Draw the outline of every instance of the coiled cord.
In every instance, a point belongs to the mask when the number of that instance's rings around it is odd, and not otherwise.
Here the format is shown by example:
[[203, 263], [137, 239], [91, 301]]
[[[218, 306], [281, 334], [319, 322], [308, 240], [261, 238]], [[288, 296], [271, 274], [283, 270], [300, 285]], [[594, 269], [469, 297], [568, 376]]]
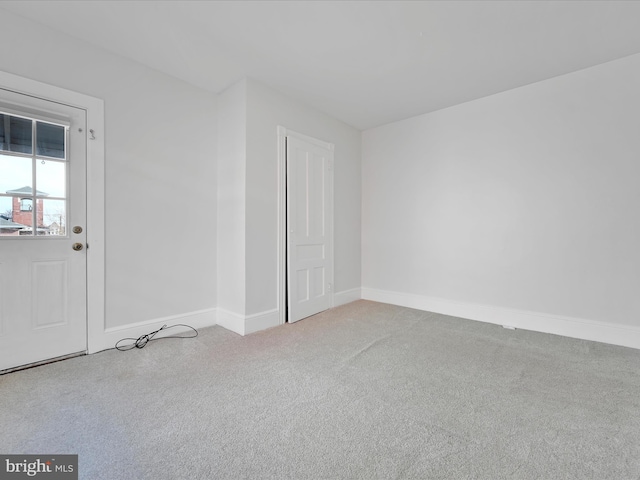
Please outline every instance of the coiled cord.
[[[150, 341], [171, 338], [194, 338], [198, 336], [198, 331], [194, 328], [188, 325], [182, 324], [178, 324], [170, 326], [169, 327], [165, 324], [158, 330], [142, 335], [136, 339], [134, 338], [124, 338], [120, 340], [115, 344], [115, 348], [120, 351], [127, 351], [136, 348], [140, 349], [145, 347]], [[182, 335], [174, 335], [155, 338], [155, 335], [164, 330], [167, 330], [179, 326], [187, 327], [192, 330], [196, 334]], [[122, 346], [120, 344], [126, 341], [131, 341], [132, 343]]]

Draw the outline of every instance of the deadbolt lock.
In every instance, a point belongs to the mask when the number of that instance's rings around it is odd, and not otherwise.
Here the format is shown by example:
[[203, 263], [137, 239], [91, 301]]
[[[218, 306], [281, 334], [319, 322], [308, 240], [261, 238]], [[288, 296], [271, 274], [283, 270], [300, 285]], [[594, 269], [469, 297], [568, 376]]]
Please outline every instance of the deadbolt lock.
[[84, 247], [82, 243], [74, 243], [72, 247], [74, 251], [81, 251]]
[[74, 234], [78, 234], [82, 233], [83, 230], [81, 226], [74, 226], [72, 230]]

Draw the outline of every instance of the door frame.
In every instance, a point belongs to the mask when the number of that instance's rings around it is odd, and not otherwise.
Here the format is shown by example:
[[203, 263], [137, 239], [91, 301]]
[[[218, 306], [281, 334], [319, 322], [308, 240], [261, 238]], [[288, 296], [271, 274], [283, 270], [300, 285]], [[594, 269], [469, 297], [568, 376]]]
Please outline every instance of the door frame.
[[[277, 240], [277, 263], [278, 267], [277, 292], [277, 308], [279, 316], [279, 325], [287, 322], [287, 304], [286, 300], [287, 286], [286, 280], [287, 258], [287, 210], [286, 203], [287, 181], [287, 150], [286, 137], [293, 137], [329, 150], [331, 154], [329, 168], [329, 173], [332, 179], [330, 189], [330, 209], [334, 213], [334, 155], [335, 147], [333, 143], [329, 143], [297, 132], [279, 125], [277, 131], [278, 191]], [[335, 225], [334, 215], [332, 215], [331, 235], [329, 242], [331, 246], [332, 256], [331, 262], [333, 275], [335, 277], [334, 229]], [[335, 278], [331, 278], [332, 287], [329, 293], [331, 309], [335, 306], [334, 298], [335, 286]]]
[[104, 334], [105, 326], [105, 180], [104, 101], [100, 99], [5, 72], [0, 71], [0, 88], [21, 94], [81, 109], [86, 112], [86, 121], [85, 132], [87, 136], [86, 168], [87, 208], [86, 230], [87, 234], [87, 353], [94, 353], [101, 350], [100, 341]]

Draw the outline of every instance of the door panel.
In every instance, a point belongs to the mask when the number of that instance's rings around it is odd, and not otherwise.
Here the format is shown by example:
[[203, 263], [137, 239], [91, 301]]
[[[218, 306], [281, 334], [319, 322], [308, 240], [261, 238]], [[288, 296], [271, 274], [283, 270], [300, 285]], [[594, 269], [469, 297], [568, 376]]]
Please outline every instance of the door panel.
[[332, 177], [331, 166], [333, 154], [331, 150], [294, 137], [287, 137], [287, 210], [288, 308], [288, 322], [294, 322], [332, 307], [333, 256], [332, 233], [333, 212], [332, 207]]
[[53, 261], [33, 261], [32, 266], [32, 328], [38, 328], [63, 325], [67, 323], [68, 313], [67, 271], [68, 261], [64, 260], [57, 260]]
[[[83, 110], [0, 89], [0, 112], [3, 123], [0, 133], [0, 369], [7, 369], [69, 354], [86, 351], [86, 158], [86, 114]], [[79, 252], [72, 249], [74, 242], [84, 247]], [[73, 225], [82, 227], [82, 233], [73, 233]]]

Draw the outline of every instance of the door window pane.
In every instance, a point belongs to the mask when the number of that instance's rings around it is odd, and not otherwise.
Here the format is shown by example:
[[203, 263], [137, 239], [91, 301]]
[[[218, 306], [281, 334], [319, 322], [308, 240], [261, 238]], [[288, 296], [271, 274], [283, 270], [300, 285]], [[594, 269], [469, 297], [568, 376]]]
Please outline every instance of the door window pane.
[[[22, 231], [27, 230], [30, 235], [31, 229], [32, 215], [28, 214], [26, 217], [26, 224], [20, 223], [14, 220], [14, 212], [13, 197], [0, 197], [0, 236], [18, 236]], [[16, 201], [19, 206], [19, 200], [16, 200]]]
[[38, 159], [36, 163], [36, 175], [37, 195], [41, 196], [62, 197], [66, 197], [66, 162], [50, 161]]
[[5, 114], [0, 114], [0, 150], [29, 154], [33, 152], [32, 145], [32, 120], [12, 116]]
[[11, 196], [11, 192], [18, 190], [26, 192], [29, 196], [31, 194], [32, 176], [32, 162], [31, 158], [25, 158], [8, 156], [0, 154], [0, 193], [7, 193]]
[[45, 156], [63, 159], [65, 158], [65, 127], [41, 122], [36, 122], [36, 151], [38, 156]]
[[2, 203], [3, 207], [0, 211], [0, 221], [3, 225], [1, 229], [3, 235], [31, 235], [33, 221], [32, 174], [32, 159], [0, 155], [0, 193], [7, 195], [2, 197]]
[[38, 235], [66, 236], [67, 223], [66, 220], [67, 216], [66, 209], [66, 200], [37, 199], [38, 207], [42, 209], [42, 215], [38, 211], [39, 219]]

